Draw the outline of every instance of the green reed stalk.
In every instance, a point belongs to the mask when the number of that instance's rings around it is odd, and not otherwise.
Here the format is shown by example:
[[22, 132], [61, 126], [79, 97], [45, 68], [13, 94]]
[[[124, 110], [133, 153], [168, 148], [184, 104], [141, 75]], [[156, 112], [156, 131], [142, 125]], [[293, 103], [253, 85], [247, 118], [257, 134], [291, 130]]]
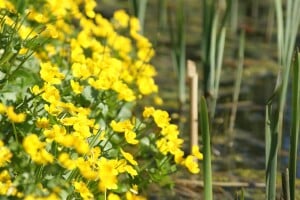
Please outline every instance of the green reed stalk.
[[246, 32], [242, 31], [240, 37], [239, 45], [238, 60], [238, 65], [235, 83], [233, 97], [233, 103], [230, 120], [229, 128], [229, 132], [232, 133], [234, 128], [235, 121], [237, 109], [238, 100], [239, 96], [242, 79], [244, 62], [244, 51], [245, 37], [245, 33]]
[[214, 20], [212, 35], [212, 40], [211, 45], [212, 43], [211, 52], [211, 59], [210, 63], [215, 67], [211, 67], [210, 76], [211, 76], [210, 81], [210, 85], [209, 83], [213, 96], [213, 98], [210, 111], [211, 111], [211, 118], [213, 118], [215, 113], [216, 105], [218, 96], [220, 79], [221, 75], [223, 56], [224, 49], [226, 34], [226, 28], [224, 27], [221, 28], [220, 35], [218, 39], [219, 41], [217, 45], [216, 44], [217, 37], [216, 34], [218, 27], [217, 28], [218, 20], [218, 16], [217, 14]]
[[[219, 9], [216, 8], [216, 4], [217, 4], [215, 0], [204, 0], [203, 11], [204, 15], [203, 18], [204, 19], [203, 26], [203, 31], [202, 52], [204, 71], [204, 88], [205, 96], [207, 97], [211, 96], [212, 100], [210, 103], [209, 109], [211, 118], [215, 117], [214, 116], [218, 94], [222, 65], [224, 48], [226, 35], [226, 25], [228, 17], [230, 13], [232, 0], [227, 0], [227, 5], [224, 13]], [[222, 17], [222, 20], [219, 18]]]
[[286, 5], [287, 8], [285, 22], [283, 16], [282, 4], [281, 0], [274, 0], [275, 2], [277, 21], [278, 42], [279, 60], [280, 68], [276, 86], [275, 93], [279, 94], [279, 109], [278, 130], [279, 136], [278, 141], [281, 141], [282, 133], [282, 126], [283, 116], [286, 100], [287, 89], [289, 80], [290, 66], [291, 66], [292, 56], [294, 49], [298, 30], [300, 22], [300, 0], [287, 0]]
[[186, 88], [185, 84], [186, 74], [186, 50], [185, 29], [185, 14], [184, 1], [182, 0], [177, 0], [176, 15], [176, 25], [173, 31], [172, 27], [172, 23], [170, 19], [170, 36], [173, 48], [173, 52], [172, 53], [174, 62], [176, 67], [178, 79], [178, 92], [180, 107], [182, 108], [186, 100]]
[[211, 150], [209, 124], [209, 120], [206, 101], [204, 97], [201, 98], [200, 107], [200, 127], [202, 136], [203, 144], [203, 152], [204, 156], [203, 163], [204, 185], [204, 199], [207, 200], [211, 200], [213, 199], [212, 186], [212, 177], [211, 156]]
[[296, 178], [297, 160], [298, 145], [300, 126], [300, 57], [299, 52], [297, 52], [295, 58], [293, 69], [292, 91], [292, 123], [290, 140], [289, 171], [289, 177], [290, 195], [291, 199], [295, 199], [295, 180]]
[[230, 31], [232, 35], [236, 35], [238, 27], [239, 8], [239, 1], [237, 0], [232, 0], [232, 5], [230, 15]]
[[211, 64], [210, 62], [211, 42], [212, 32], [213, 20], [215, 11], [215, 7], [214, 0], [204, 0], [203, 3], [203, 30], [202, 49], [203, 66], [204, 74], [203, 73], [204, 80], [204, 92], [207, 97], [209, 94], [209, 81]]
[[277, 167], [278, 145], [278, 136], [277, 127], [276, 129], [278, 122], [278, 110], [274, 110], [270, 101], [266, 107], [265, 133], [265, 139], [266, 145], [265, 143], [266, 167], [266, 199], [269, 200], [275, 200], [276, 198], [276, 183]]
[[[300, 0], [286, 0], [286, 14], [285, 21], [283, 15], [282, 0], [274, 0], [277, 19], [277, 37], [279, 58], [279, 62], [280, 68], [274, 93], [269, 102], [269, 113], [271, 113], [271, 104], [277, 101], [278, 107], [273, 113], [273, 118], [269, 120], [271, 123], [265, 127], [270, 129], [271, 137], [271, 144], [270, 150], [267, 161], [266, 175], [267, 187], [267, 199], [276, 199], [276, 176], [277, 162], [278, 150], [280, 149], [282, 137], [283, 117], [286, 100], [287, 89], [289, 81], [290, 68], [292, 60], [292, 56], [294, 49], [295, 43], [300, 22]], [[276, 136], [278, 138], [273, 138]]]

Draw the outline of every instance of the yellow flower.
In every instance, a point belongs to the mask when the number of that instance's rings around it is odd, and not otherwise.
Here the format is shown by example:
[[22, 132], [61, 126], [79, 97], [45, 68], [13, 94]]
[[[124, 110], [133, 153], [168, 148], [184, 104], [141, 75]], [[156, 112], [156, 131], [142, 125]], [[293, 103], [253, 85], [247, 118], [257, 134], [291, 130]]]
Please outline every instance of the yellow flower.
[[85, 12], [88, 17], [93, 18], [94, 18], [96, 14], [95, 15], [94, 8], [95, 8], [97, 4], [95, 0], [87, 0], [85, 3]]
[[124, 10], [119, 10], [115, 11], [115, 12], [113, 16], [113, 18], [117, 23], [117, 25], [123, 28], [127, 28], [128, 27], [129, 17], [127, 14]]
[[126, 165], [124, 168], [126, 172], [127, 172], [132, 176], [136, 176], [138, 174], [136, 170], [130, 165]]
[[164, 155], [166, 155], [168, 152], [168, 147], [167, 140], [166, 138], [162, 138], [156, 141], [156, 145], [161, 153]]
[[203, 158], [203, 154], [201, 152], [200, 154], [199, 147], [199, 146], [194, 145], [192, 148], [192, 155], [199, 159], [200, 160], [204, 159]]
[[43, 90], [44, 89], [40, 89], [38, 85], [34, 85], [31, 89], [30, 87], [32, 94], [36, 95], [40, 94]]
[[89, 160], [85, 160], [81, 157], [76, 160], [77, 166], [80, 172], [83, 177], [89, 180], [94, 180], [98, 178], [98, 173], [97, 169], [95, 169], [94, 165]]
[[133, 165], [137, 165], [139, 163], [136, 162], [131, 154], [122, 150], [123, 149], [120, 149], [121, 153], [127, 161]]
[[126, 140], [129, 144], [133, 144], [134, 145], [139, 143], [138, 139], [137, 141], [136, 138], [136, 133], [134, 131], [128, 130], [129, 131], [125, 131], [125, 138]]
[[160, 110], [155, 110], [153, 114], [153, 116], [154, 120], [158, 127], [163, 128], [169, 125], [169, 121], [170, 121], [169, 115], [166, 111]]
[[118, 81], [114, 82], [112, 87], [114, 91], [115, 90], [118, 94], [118, 99], [127, 101], [128, 102], [134, 101], [136, 99], [136, 95], [135, 97], [133, 90], [130, 89], [126, 84], [121, 82], [122, 81]]
[[76, 161], [74, 161], [71, 159], [70, 158], [68, 153], [61, 153], [59, 156], [58, 160], [63, 167], [69, 170], [72, 170], [76, 168]]
[[83, 86], [82, 86], [77, 82], [73, 80], [70, 81], [72, 89], [75, 94], [81, 94], [83, 90]]
[[102, 178], [104, 179], [100, 181], [98, 185], [99, 190], [104, 192], [104, 191], [108, 189], [109, 190], [113, 190], [118, 189], [117, 180], [117, 176], [113, 175], [106, 175], [106, 176]]
[[144, 118], [148, 118], [153, 115], [153, 114], [155, 111], [156, 110], [152, 107], [145, 107], [143, 112], [143, 116]]
[[[154, 48], [149, 47], [151, 48], [145, 47], [147, 48], [143, 48], [139, 49], [137, 54], [139, 59], [145, 62], [149, 62], [154, 55], [155, 53], [153, 49]], [[149, 46], [151, 46], [150, 43]]]
[[60, 198], [56, 195], [58, 194], [52, 193], [47, 196], [40, 197], [32, 195], [29, 195], [24, 198], [24, 200], [60, 200]]
[[182, 150], [178, 149], [178, 150], [174, 152], [174, 159], [177, 165], [178, 164], [182, 164], [184, 160], [183, 155], [184, 157], [184, 152]]
[[47, 16], [34, 10], [31, 10], [31, 11], [28, 16], [29, 19], [32, 19], [39, 23], [45, 23], [49, 20]]
[[131, 193], [133, 192], [127, 191], [126, 194], [126, 200], [146, 200], [146, 198], [142, 196]]
[[44, 32], [43, 31], [43, 35], [45, 35], [46, 36], [54, 39], [59, 38], [60, 33], [57, 29], [53, 24], [47, 23], [46, 26], [46, 28]]
[[85, 140], [78, 137], [75, 137], [75, 140], [73, 146], [74, 144], [74, 147], [79, 154], [84, 154], [88, 153], [89, 149], [89, 144]]
[[0, 103], [0, 114], [4, 114], [6, 111], [6, 106], [4, 104]]
[[53, 155], [47, 152], [44, 147], [45, 147], [46, 144], [43, 142], [41, 142], [36, 134], [28, 134], [23, 141], [23, 146], [26, 152], [27, 153], [29, 154], [32, 160], [39, 164], [45, 164], [52, 163], [54, 159]]
[[162, 129], [161, 133], [162, 135], [167, 137], [168, 139], [177, 138], [179, 134], [178, 126], [174, 124], [170, 124], [166, 126]]
[[155, 83], [153, 79], [149, 77], [139, 77], [137, 81], [138, 87], [140, 92], [144, 95], [148, 95], [154, 92], [157, 92], [158, 91], [158, 87]]
[[66, 134], [66, 130], [65, 127], [57, 125], [56, 123], [52, 128], [53, 129], [48, 129], [44, 130], [43, 134], [45, 135], [47, 139], [46, 141], [48, 142], [52, 142], [54, 140], [59, 143], [63, 142], [62, 141], [62, 139], [65, 143], [67, 139], [68, 138], [64, 138]]
[[26, 117], [26, 114], [24, 113], [20, 113], [18, 114], [14, 112], [14, 108], [12, 106], [8, 106], [10, 107], [7, 107], [7, 115], [10, 121], [11, 120], [13, 122], [17, 123], [21, 123], [25, 121]]
[[0, 1], [0, 8], [8, 9], [10, 12], [15, 12], [16, 10], [13, 3], [12, 3], [8, 1]]
[[116, 120], [111, 120], [113, 121], [110, 124], [110, 125], [115, 132], [123, 132], [128, 131], [133, 129], [134, 127], [130, 120], [126, 120], [118, 122], [114, 121]]
[[118, 183], [117, 177], [118, 173], [117, 167], [118, 161], [116, 160], [109, 160], [103, 157], [101, 157], [98, 163], [99, 169], [98, 168], [100, 180], [99, 185], [99, 189], [103, 191], [103, 189], [117, 189], [118, 187], [117, 183]]
[[129, 23], [130, 23], [130, 27], [131, 31], [130, 29], [131, 34], [133, 34], [139, 32], [141, 29], [139, 20], [135, 17], [131, 17]]
[[185, 166], [187, 167], [190, 172], [196, 174], [200, 172], [200, 170], [197, 162], [194, 156], [190, 155], [188, 156], [187, 157], [184, 162]]
[[[71, 69], [72, 67], [72, 72], [74, 77], [79, 78], [83, 77], [84, 79], [88, 78], [84, 75], [89, 74], [89, 72], [86, 66], [87, 65], [80, 64], [82, 63], [75, 62], [74, 64], [73, 62]], [[73, 51], [75, 50], [71, 51], [74, 53]]]
[[55, 106], [57, 105], [59, 100], [60, 100], [60, 93], [58, 89], [52, 85], [48, 84], [45, 84], [43, 87], [44, 93], [42, 93], [42, 98], [46, 101], [52, 104], [57, 104], [53, 106], [57, 107]]
[[133, 184], [131, 189], [130, 187], [130, 191], [135, 194], [138, 194], [138, 187], [135, 183], [134, 186]]
[[44, 117], [40, 118], [38, 118], [36, 122], [36, 126], [39, 128], [48, 128], [49, 126], [49, 119], [48, 119]]
[[4, 171], [0, 171], [0, 196], [6, 196], [8, 194], [13, 194], [17, 193], [17, 191], [12, 182], [11, 177], [8, 171], [6, 170], [2, 170]]
[[5, 147], [3, 142], [4, 141], [0, 140], [0, 167], [2, 167], [6, 165], [8, 164], [6, 163], [9, 163], [12, 156], [12, 154], [9, 148]]
[[29, 50], [26, 48], [21, 48], [19, 52], [20, 55], [22, 55], [26, 54]]
[[76, 192], [80, 193], [80, 195], [83, 199], [84, 200], [90, 200], [94, 199], [94, 195], [90, 192], [85, 183], [81, 181], [77, 182], [74, 182], [73, 185], [75, 189], [75, 193]]
[[57, 104], [51, 103], [50, 105], [46, 104], [44, 105], [44, 109], [50, 114], [54, 116], [56, 116], [60, 114], [63, 110], [59, 107], [58, 108]]
[[161, 106], [159, 105], [163, 105], [163, 99], [161, 97], [157, 96], [154, 97], [154, 102], [155, 104]]
[[50, 62], [40, 63], [41, 68], [40, 73], [41, 78], [46, 82], [50, 84], [60, 84], [62, 79], [64, 79], [65, 75], [59, 72], [59, 68], [57, 66], [53, 66]]
[[21, 25], [18, 30], [18, 32], [21, 38], [24, 39], [31, 39], [36, 36], [37, 36], [37, 33], [30, 27], [24, 26], [26, 25]]
[[111, 193], [108, 195], [108, 200], [121, 200], [121, 199], [117, 194]]

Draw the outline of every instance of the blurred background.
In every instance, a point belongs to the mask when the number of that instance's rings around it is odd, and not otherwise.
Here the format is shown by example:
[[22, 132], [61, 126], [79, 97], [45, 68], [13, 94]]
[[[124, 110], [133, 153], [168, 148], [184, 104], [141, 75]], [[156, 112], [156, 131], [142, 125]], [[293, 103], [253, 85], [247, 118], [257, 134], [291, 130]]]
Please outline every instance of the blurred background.
[[[207, 100], [211, 126], [212, 162], [213, 179], [216, 183], [214, 189], [215, 199], [238, 199], [238, 194], [243, 190], [245, 199], [264, 199], [265, 191], [264, 185], [265, 181], [265, 107], [274, 92], [280, 67], [280, 57], [276, 16], [275, 0], [267, 0], [263, 1], [255, 0], [224, 0], [212, 1], [186, 0], [182, 1], [176, 0], [99, 0], [98, 11], [108, 18], [112, 17], [115, 10], [124, 9], [129, 13], [138, 17], [141, 21], [142, 32], [151, 41], [156, 52], [152, 62], [157, 71], [156, 81], [159, 86], [159, 95], [165, 103], [156, 106], [166, 109], [171, 115], [172, 121], [179, 124], [182, 136], [189, 142], [190, 122], [190, 90], [186, 76], [186, 63], [188, 59], [196, 63], [198, 78], [198, 96], [205, 96]], [[163, 196], [158, 197], [153, 195], [153, 199], [171, 199], [170, 194], [173, 199], [198, 199], [203, 187], [197, 180], [202, 180], [202, 177], [193, 177], [186, 174], [175, 174], [175, 180], [187, 179], [191, 182], [176, 182], [174, 190], [164, 196], [162, 191], [156, 188]], [[291, 85], [288, 83], [283, 124], [283, 134], [278, 161], [278, 168], [279, 172], [287, 168], [290, 139], [289, 135], [291, 123]], [[297, 33], [299, 24], [295, 22], [294, 29], [296, 29], [295, 44], [292, 48], [300, 45], [300, 37]], [[296, 182], [299, 189], [300, 168], [298, 163], [297, 178]], [[282, 2], [282, 9], [286, 8], [286, 1]], [[200, 135], [198, 144], [202, 144]]]

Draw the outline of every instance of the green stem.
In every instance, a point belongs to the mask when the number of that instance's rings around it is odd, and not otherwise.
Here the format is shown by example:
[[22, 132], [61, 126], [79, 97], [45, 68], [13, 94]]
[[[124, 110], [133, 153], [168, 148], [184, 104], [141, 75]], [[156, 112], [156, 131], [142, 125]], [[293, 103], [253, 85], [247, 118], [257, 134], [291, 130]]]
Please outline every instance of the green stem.
[[289, 175], [290, 195], [291, 199], [295, 199], [295, 184], [297, 165], [298, 139], [299, 141], [300, 120], [300, 56], [298, 52], [297, 53], [295, 58], [293, 75], [292, 94], [292, 125], [291, 130], [290, 147], [289, 168]]
[[207, 105], [204, 97], [201, 98], [200, 109], [200, 125], [203, 142], [203, 152], [204, 156], [203, 163], [204, 185], [204, 199], [207, 200], [211, 200], [213, 199], [212, 186], [212, 176], [211, 159], [210, 134], [209, 127], [208, 114], [207, 109]]
[[16, 123], [12, 122], [13, 132], [17, 143], [19, 144], [17, 133], [16, 129], [15, 124]]

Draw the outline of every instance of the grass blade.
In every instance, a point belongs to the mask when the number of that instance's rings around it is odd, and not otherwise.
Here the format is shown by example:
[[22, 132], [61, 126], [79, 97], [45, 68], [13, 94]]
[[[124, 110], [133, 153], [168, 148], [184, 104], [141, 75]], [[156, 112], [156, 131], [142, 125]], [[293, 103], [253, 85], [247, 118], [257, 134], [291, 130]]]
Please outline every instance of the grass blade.
[[266, 199], [269, 200], [275, 200], [276, 198], [276, 183], [277, 167], [278, 145], [278, 110], [275, 110], [275, 113], [272, 112], [272, 105], [268, 104], [266, 108], [266, 122], [265, 126], [266, 142]]
[[291, 199], [295, 199], [295, 182], [296, 176], [297, 162], [298, 140], [299, 140], [300, 120], [300, 59], [299, 52], [297, 52], [296, 55], [293, 68], [293, 72], [292, 91], [292, 122], [290, 144], [289, 168], [290, 193]]
[[213, 199], [212, 186], [212, 178], [211, 157], [210, 137], [209, 124], [209, 120], [206, 101], [204, 97], [201, 98], [200, 107], [200, 125], [203, 143], [203, 152], [204, 156], [203, 163], [204, 185], [204, 199], [207, 200], [211, 200]]

